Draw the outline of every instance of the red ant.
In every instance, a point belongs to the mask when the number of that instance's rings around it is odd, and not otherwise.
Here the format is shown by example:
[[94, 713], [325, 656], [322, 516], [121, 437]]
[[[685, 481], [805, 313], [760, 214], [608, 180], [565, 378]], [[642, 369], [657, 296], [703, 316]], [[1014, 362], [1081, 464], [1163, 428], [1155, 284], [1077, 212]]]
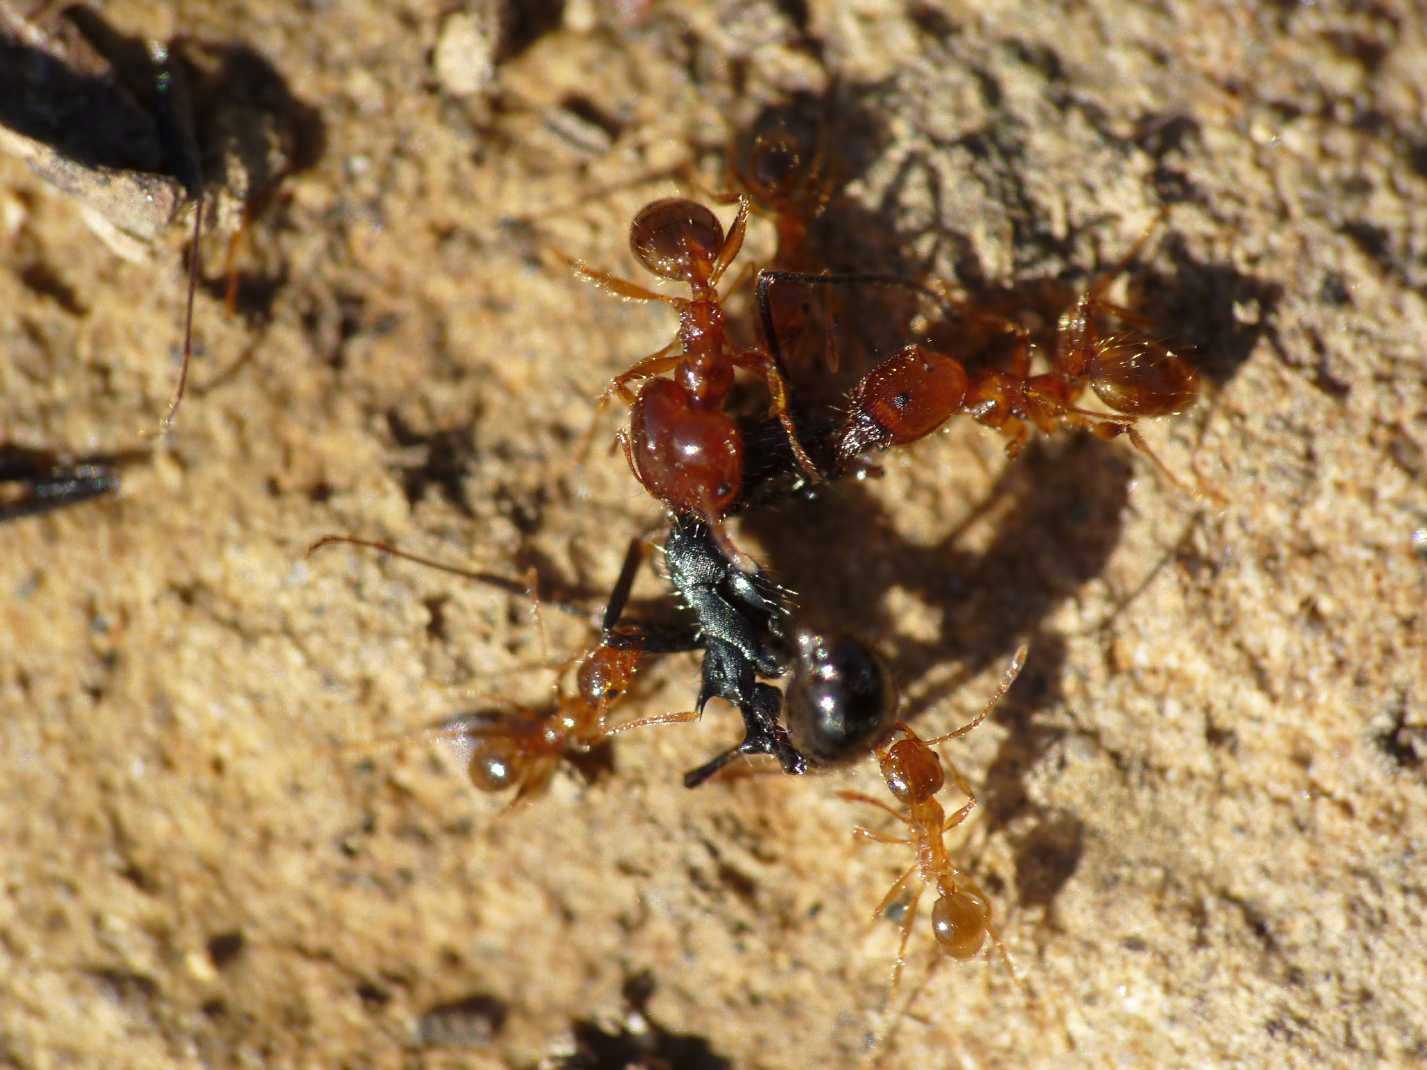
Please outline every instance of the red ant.
[[[907, 837], [895, 837], [858, 826], [853, 835], [873, 842], [912, 846], [917, 860], [896, 880], [873, 913], [880, 918], [903, 894], [912, 881], [919, 882], [902, 918], [899, 948], [893, 970], [889, 1000], [895, 997], [906, 960], [906, 950], [922, 895], [928, 885], [935, 888], [937, 896], [932, 912], [932, 930], [941, 953], [963, 961], [975, 957], [989, 935], [1014, 979], [1015, 975], [1008, 951], [992, 923], [989, 896], [953, 862], [944, 842], [944, 834], [962, 823], [978, 803], [973, 790], [956, 766], [933, 749], [940, 743], [966, 735], [983, 722], [1010, 689], [1024, 664], [1028, 648], [1023, 645], [1017, 651], [992, 697], [973, 720], [950, 732], [928, 739], [921, 738], [904, 722], [895, 723], [892, 742], [876, 747], [877, 759], [885, 784], [904, 808], [899, 810], [869, 795], [848, 791], [838, 792], [842, 798], [871, 805], [887, 812], [911, 830]], [[949, 777], [968, 800], [948, 817], [935, 796]]]
[[[663, 651], [640, 626], [619, 623], [645, 552], [641, 540], [632, 540], [620, 573], [601, 618], [601, 640], [576, 661], [573, 693], [567, 693], [557, 684], [555, 706], [541, 710], [519, 707], [511, 710], [467, 712], [430, 726], [424, 734], [446, 745], [465, 766], [471, 783], [482, 792], [497, 793], [516, 788], [510, 807], [543, 794], [561, 761], [570, 762], [588, 753], [611, 736], [648, 725], [682, 723], [699, 718], [695, 711], [655, 715], [611, 725], [610, 711], [628, 691], [648, 653]], [[329, 544], [344, 543], [367, 547], [451, 573], [512, 590], [521, 584], [501, 576], [449, 566], [381, 543], [344, 536], [325, 536], [309, 547], [309, 554]]]
[[[764, 268], [775, 271], [816, 272], [820, 270], [810, 249], [809, 230], [829, 202], [830, 192], [826, 164], [824, 123], [820, 114], [813, 114], [819, 102], [804, 94], [786, 104], [767, 108], [759, 114], [749, 129], [730, 144], [727, 156], [730, 179], [751, 199], [753, 212], [771, 218], [777, 239], [774, 255]], [[806, 296], [785, 291], [772, 315], [782, 336], [789, 369], [805, 373], [820, 361], [828, 372], [836, 372], [838, 362], [831, 332], [812, 332], [814, 317]], [[718, 198], [730, 203], [737, 194]], [[816, 341], [819, 352], [809, 352]]]
[[[840, 470], [864, 451], [909, 444], [933, 432], [952, 416], [962, 412], [1005, 435], [1007, 453], [1013, 457], [1024, 447], [1033, 428], [1047, 434], [1065, 428], [1085, 428], [1105, 440], [1124, 435], [1174, 484], [1180, 483], [1151, 450], [1134, 425], [1138, 419], [1182, 413], [1197, 400], [1198, 382], [1194, 368], [1164, 344], [1137, 330], [1105, 331], [1107, 316], [1141, 328], [1148, 323], [1143, 316], [1103, 299], [1104, 290], [1131, 264], [1159, 220], [1155, 220], [1116, 267], [1098, 277], [1060, 318], [1049, 372], [1031, 374], [1034, 351], [1027, 328], [989, 312], [959, 310], [962, 317], [1012, 335], [1011, 356], [1007, 367], [970, 373], [958, 357], [912, 343], [868, 372], [850, 392], [848, 416], [836, 438], [836, 469]], [[839, 279], [799, 273], [767, 272], [759, 280], [760, 303], [773, 281], [830, 284]], [[1112, 412], [1101, 413], [1079, 407], [1076, 402], [1088, 387]], [[777, 359], [777, 338], [769, 342]]]
[[[625, 299], [662, 302], [676, 309], [681, 324], [675, 339], [613, 379], [598, 400], [602, 409], [614, 395], [632, 407], [630, 430], [618, 436], [631, 469], [643, 487], [673, 510], [698, 516], [728, 545], [721, 519], [741, 492], [744, 456], [742, 440], [733, 417], [724, 411], [737, 367], [758, 371], [767, 384], [773, 411], [783, 428], [798, 464], [812, 480], [821, 475], [799, 442], [789, 409], [786, 385], [774, 357], [764, 348], [734, 349], [726, 338], [724, 310], [716, 286], [742, 247], [750, 205], [747, 196], [740, 196], [737, 215], [726, 236], [715, 214], [701, 204], [682, 198], [661, 199], [642, 208], [631, 225], [630, 246], [636, 257], [654, 276], [690, 285], [689, 299], [662, 294], [575, 261], [575, 270], [591, 283]], [[636, 396], [629, 385], [646, 380]], [[674, 379], [655, 378], [672, 371]]]

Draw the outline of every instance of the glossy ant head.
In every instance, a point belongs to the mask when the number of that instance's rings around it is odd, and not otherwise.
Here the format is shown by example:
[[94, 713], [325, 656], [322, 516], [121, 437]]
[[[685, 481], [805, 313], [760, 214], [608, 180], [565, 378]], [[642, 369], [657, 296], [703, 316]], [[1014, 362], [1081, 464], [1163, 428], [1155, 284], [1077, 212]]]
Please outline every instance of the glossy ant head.
[[792, 678], [785, 691], [785, 718], [794, 745], [816, 763], [828, 765], [859, 758], [886, 732], [896, 712], [898, 692], [882, 659], [869, 646], [848, 635], [823, 635], [807, 632], [799, 634]]
[[667, 280], [697, 284], [707, 283], [715, 261], [723, 248], [725, 237], [720, 222], [710, 209], [693, 201], [682, 198], [666, 198], [647, 204], [635, 217], [630, 228], [630, 247], [637, 258], [652, 273]]
[[940, 757], [934, 749], [914, 734], [904, 725], [899, 725], [903, 737], [887, 747], [878, 749], [878, 760], [881, 772], [889, 789], [899, 801], [911, 805], [927, 800], [936, 794], [945, 783], [945, 774]]
[[822, 170], [822, 123], [812, 112], [811, 100], [799, 98], [788, 104], [771, 107], [763, 111], [744, 135], [736, 141], [730, 152], [730, 166], [737, 180], [762, 210], [780, 214], [806, 211], [806, 199], [815, 194]]

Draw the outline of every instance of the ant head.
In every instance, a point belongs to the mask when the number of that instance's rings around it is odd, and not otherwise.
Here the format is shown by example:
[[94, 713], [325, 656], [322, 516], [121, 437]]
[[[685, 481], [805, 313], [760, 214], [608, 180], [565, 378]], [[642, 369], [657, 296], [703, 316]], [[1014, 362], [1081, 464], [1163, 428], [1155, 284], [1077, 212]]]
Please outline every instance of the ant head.
[[631, 226], [630, 245], [635, 255], [648, 270], [659, 277], [673, 281], [694, 282], [706, 279], [724, 243], [723, 229], [716, 216], [706, 207], [688, 199], [668, 198], [647, 204], [636, 216]]
[[889, 746], [878, 751], [878, 759], [882, 774], [889, 789], [902, 803], [913, 804], [931, 798], [944, 784], [945, 776], [939, 755], [904, 725], [898, 725], [904, 736]]
[[933, 934], [945, 953], [961, 960], [970, 959], [979, 951], [991, 926], [991, 908], [988, 900], [977, 891], [964, 887], [943, 887], [932, 911]]
[[733, 166], [740, 180], [754, 199], [762, 205], [780, 210], [790, 206], [816, 177], [820, 162], [821, 124], [806, 105], [773, 107], [762, 112], [738, 145], [733, 156]]
[[628, 688], [636, 672], [641, 653], [638, 649], [615, 647], [601, 644], [582, 659], [576, 672], [576, 688], [581, 699], [597, 707], [612, 705]]
[[786, 723], [796, 747], [819, 763], [832, 764], [860, 757], [885, 733], [897, 708], [898, 694], [882, 659], [871, 648], [852, 636], [801, 632], [797, 638], [797, 654], [792, 677], [785, 694]]

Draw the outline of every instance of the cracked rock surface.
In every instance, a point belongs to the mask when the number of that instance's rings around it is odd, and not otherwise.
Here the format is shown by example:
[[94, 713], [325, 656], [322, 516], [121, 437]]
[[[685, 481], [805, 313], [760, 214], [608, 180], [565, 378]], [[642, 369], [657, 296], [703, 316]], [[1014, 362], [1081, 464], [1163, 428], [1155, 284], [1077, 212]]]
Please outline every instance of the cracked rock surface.
[[[212, 180], [242, 189], [287, 167], [238, 251], [239, 314], [223, 312], [225, 220], [205, 242], [192, 385], [175, 429], [108, 499], [0, 528], [0, 1066], [219, 1067], [848, 1066], [1406, 1066], [1427, 1063], [1427, 620], [1427, 238], [1426, 27], [1409, 4], [1135, 4], [781, 3], [468, 5], [470, 21], [500, 35], [489, 79], [454, 78], [449, 6], [364, 0], [319, 6], [117, 0], [103, 18], [136, 39], [240, 46], [263, 59], [291, 96], [253, 90], [255, 67], [229, 65], [232, 108], [199, 113], [223, 133]], [[733, 713], [624, 735], [592, 785], [562, 770], [547, 797], [507, 815], [418, 737], [382, 742], [467, 707], [547, 702], [554, 660], [591, 641], [578, 617], [546, 611], [547, 651], [523, 598], [352, 549], [304, 550], [329, 531], [379, 538], [446, 560], [597, 592], [612, 584], [627, 542], [660, 516], [615, 455], [574, 456], [605, 381], [670, 338], [672, 315], [584, 287], [547, 255], [552, 248], [636, 279], [627, 220], [692, 162], [712, 187], [729, 133], [792, 92], [826, 93], [838, 191], [813, 236], [826, 266], [942, 277], [989, 303], [1084, 286], [1171, 206], [1117, 291], [1201, 369], [1206, 398], [1185, 416], [1144, 424], [1145, 438], [1174, 473], [1218, 489], [1224, 508], [1200, 505], [1125, 443], [1056, 435], [1008, 462], [995, 434], [967, 420], [881, 461], [885, 474], [740, 524], [737, 538], [798, 595], [807, 621], [851, 625], [885, 652], [918, 730], [946, 731], [978, 709], [1020, 641], [1031, 643], [1027, 670], [988, 724], [946, 748], [983, 803], [950, 842], [992, 898], [1024, 990], [991, 954], [926, 973], [933, 945], [925, 912], [913, 936], [903, 999], [921, 986], [911, 1013], [878, 1048], [898, 928], [868, 918], [910, 857], [899, 847], [852, 843], [851, 826], [880, 819], [835, 791], [884, 792], [871, 760], [819, 778], [749, 777], [685, 792], [679, 776], [736, 737]], [[74, 451], [126, 450], [153, 430], [172, 389], [184, 292], [182, 220], [140, 260], [118, 258], [84, 221], [89, 206], [0, 155], [0, 440]], [[845, 294], [833, 301], [849, 368], [920, 330], [890, 295]], [[638, 715], [688, 708], [697, 664], [683, 654], [654, 664], [627, 706]], [[301, 102], [322, 146], [302, 160], [267, 116]], [[771, 255], [772, 227], [755, 219], [745, 258]]]

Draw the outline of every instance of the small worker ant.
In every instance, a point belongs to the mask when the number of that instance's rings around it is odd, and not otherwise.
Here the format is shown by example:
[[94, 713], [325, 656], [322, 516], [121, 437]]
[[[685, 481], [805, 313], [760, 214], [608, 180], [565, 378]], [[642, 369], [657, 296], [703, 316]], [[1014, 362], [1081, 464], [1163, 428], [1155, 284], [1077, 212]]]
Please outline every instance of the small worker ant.
[[[515, 787], [511, 807], [543, 794], [561, 762], [573, 762], [613, 736], [643, 726], [689, 722], [700, 717], [697, 711], [659, 714], [612, 725], [610, 711], [628, 691], [647, 656], [690, 648], [682, 633], [646, 625], [620, 622], [645, 553], [641, 539], [631, 541], [618, 579], [601, 616], [599, 642], [574, 661], [574, 690], [566, 693], [557, 682], [555, 705], [544, 710], [525, 708], [471, 711], [453, 716], [427, 728], [423, 735], [444, 745], [464, 765], [471, 783], [482, 792], [499, 793]], [[510, 590], [520, 586], [517, 580], [447, 565], [380, 543], [344, 536], [325, 536], [310, 547], [309, 553], [337, 542], [368, 547], [428, 566]]]
[[[917, 860], [895, 881], [873, 913], [878, 918], [900, 899], [910, 883], [919, 882], [902, 918], [899, 948], [893, 970], [889, 1000], [895, 996], [906, 961], [906, 951], [921, 896], [928, 885], [935, 888], [937, 896], [932, 912], [933, 934], [942, 953], [962, 961], [974, 957], [989, 935], [1014, 978], [1009, 955], [991, 920], [990, 898], [953, 862], [944, 842], [945, 833], [963, 822], [978, 803], [974, 791], [953, 763], [942, 758], [934, 748], [940, 743], [966, 735], [983, 722], [1009, 690], [1023, 667], [1028, 648], [1024, 645], [1017, 650], [992, 697], [973, 720], [948, 733], [928, 739], [921, 738], [905, 722], [896, 722], [893, 741], [876, 747], [877, 760], [886, 785], [903, 807], [899, 810], [867, 794], [849, 791], [839, 792], [840, 797], [882, 809], [910, 829], [910, 836], [894, 837], [859, 825], [853, 835], [874, 842], [914, 847]], [[948, 817], [936, 795], [949, 777], [968, 800]]]
[[[1005, 435], [1007, 454], [1018, 455], [1034, 429], [1047, 434], [1066, 428], [1086, 429], [1106, 440], [1125, 435], [1175, 486], [1180, 483], [1137, 432], [1138, 419], [1182, 413], [1198, 399], [1198, 374], [1181, 356], [1141, 331], [1145, 318], [1102, 297], [1109, 285], [1129, 267], [1158, 222], [1157, 218], [1115, 267], [1095, 279], [1058, 321], [1050, 371], [1032, 375], [1033, 345], [1026, 327], [991, 313], [961, 309], [959, 315], [967, 321], [991, 326], [1011, 336], [1011, 356], [1007, 367], [969, 372], [959, 357], [911, 343], [865, 374], [849, 394], [846, 420], [836, 437], [832, 474], [837, 474], [863, 452], [910, 444], [934, 431], [953, 415], [965, 414]], [[825, 286], [840, 279], [803, 273], [765, 272], [759, 278], [760, 303], [776, 281]], [[1098, 413], [1075, 404], [1088, 387], [1111, 411]], [[1107, 318], [1127, 325], [1116, 331], [1105, 330]], [[770, 336], [770, 349], [778, 360], [777, 336]]]
[[[740, 493], [745, 455], [736, 422], [725, 410], [737, 367], [757, 371], [766, 381], [772, 407], [799, 465], [814, 482], [822, 477], [799, 442], [790, 411], [785, 382], [774, 357], [764, 348], [734, 349], [726, 336], [724, 310], [716, 286], [742, 247], [750, 205], [747, 196], [740, 196], [737, 215], [726, 236], [716, 216], [704, 205], [677, 197], [646, 204], [631, 224], [630, 246], [638, 260], [657, 277], [690, 285], [689, 299], [662, 294], [575, 261], [575, 271], [588, 281], [624, 299], [667, 303], [677, 311], [681, 325], [675, 339], [613, 379], [597, 402], [602, 409], [614, 395], [632, 407], [630, 428], [618, 437], [635, 477], [651, 494], [676, 512], [693, 514], [708, 524], [718, 539], [732, 550], [721, 524], [726, 511]], [[629, 384], [645, 380], [637, 395]], [[674, 379], [655, 378], [672, 371]]]

